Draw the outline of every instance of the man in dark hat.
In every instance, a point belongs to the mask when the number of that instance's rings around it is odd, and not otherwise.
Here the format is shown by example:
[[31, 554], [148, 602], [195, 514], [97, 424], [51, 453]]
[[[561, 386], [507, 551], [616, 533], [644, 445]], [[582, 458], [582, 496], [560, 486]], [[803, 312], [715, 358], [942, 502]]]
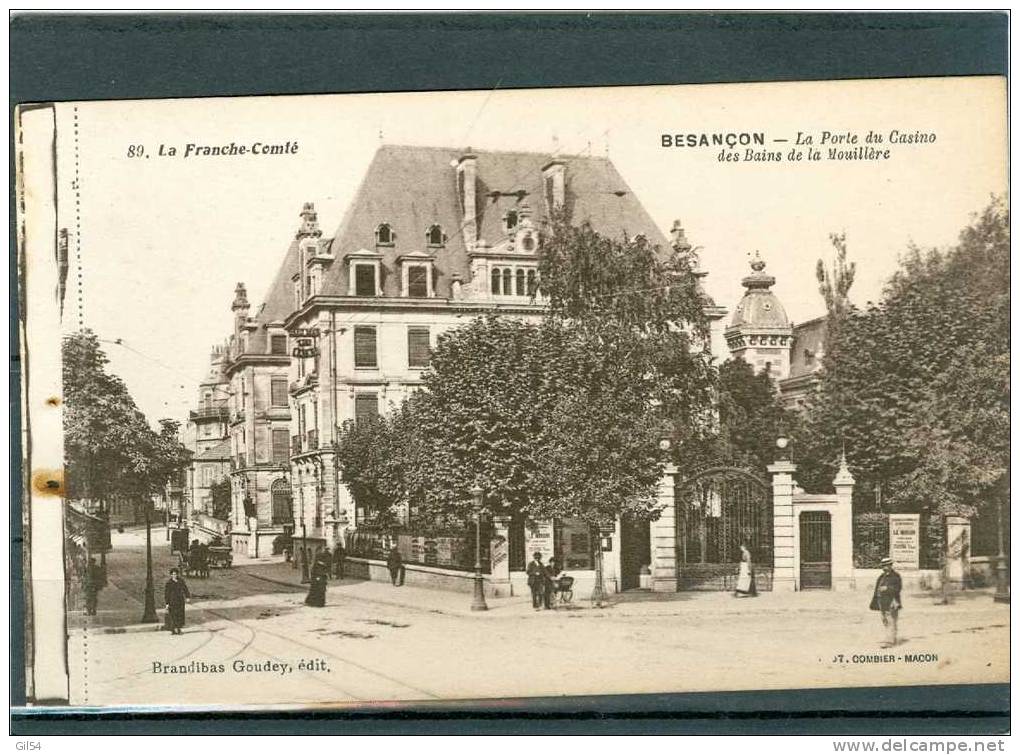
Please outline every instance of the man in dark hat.
[[883, 624], [886, 629], [886, 637], [881, 647], [894, 647], [897, 642], [897, 628], [898, 614], [902, 606], [901, 598], [902, 581], [900, 575], [893, 569], [893, 560], [887, 556], [880, 561], [882, 572], [877, 579], [870, 607], [871, 610], [880, 611]]
[[536, 610], [540, 610], [545, 602], [547, 574], [546, 573], [546, 568], [542, 561], [542, 554], [539, 550], [533, 553], [533, 559], [527, 566], [528, 585], [532, 593], [533, 607]]

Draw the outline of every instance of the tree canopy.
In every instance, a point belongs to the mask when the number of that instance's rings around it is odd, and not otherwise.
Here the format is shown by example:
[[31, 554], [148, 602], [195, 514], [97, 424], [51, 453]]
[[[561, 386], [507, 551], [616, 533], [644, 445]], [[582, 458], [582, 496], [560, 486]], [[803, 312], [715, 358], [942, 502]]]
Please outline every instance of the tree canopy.
[[485, 491], [487, 509], [498, 514], [521, 513], [532, 519], [576, 517], [598, 527], [629, 511], [652, 513], [666, 457], [658, 442], [666, 430], [680, 440], [710, 425], [713, 375], [707, 344], [706, 302], [685, 251], [654, 248], [643, 237], [612, 239], [599, 235], [587, 224], [573, 226], [559, 216], [540, 252], [540, 287], [549, 308], [539, 322], [496, 316], [480, 318], [440, 336], [420, 391], [375, 423], [348, 424], [341, 435], [339, 458], [344, 477], [360, 505], [387, 507], [406, 499], [420, 524], [462, 520], [471, 512], [470, 488], [477, 482]]
[[843, 444], [858, 482], [855, 498], [861, 507], [873, 508], [878, 485], [887, 509], [972, 514], [1008, 494], [1009, 432], [1009, 214], [1004, 200], [996, 199], [961, 232], [957, 245], [947, 250], [909, 248], [878, 302], [850, 311], [827, 345], [819, 391], [811, 399], [799, 441], [802, 484], [816, 489], [829, 484]]
[[170, 476], [188, 464], [188, 452], [178, 440], [179, 422], [161, 418], [158, 431], [153, 429], [139, 410], [122, 380], [107, 371], [108, 360], [93, 332], [86, 330], [66, 336], [62, 344], [64, 411], [63, 418], [68, 497], [85, 498], [104, 502], [116, 497], [145, 500], [162, 491]]

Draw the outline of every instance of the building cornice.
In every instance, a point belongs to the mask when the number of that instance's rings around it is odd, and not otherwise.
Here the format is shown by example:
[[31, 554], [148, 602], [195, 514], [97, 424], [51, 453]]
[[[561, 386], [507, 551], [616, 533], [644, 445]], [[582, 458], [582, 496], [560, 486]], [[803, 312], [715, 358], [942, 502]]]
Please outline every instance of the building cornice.
[[289, 366], [291, 357], [286, 355], [261, 354], [245, 353], [239, 355], [225, 365], [224, 371], [226, 375], [231, 375], [238, 370], [248, 366]]
[[369, 310], [384, 312], [446, 312], [454, 314], [484, 314], [490, 312], [496, 312], [512, 314], [539, 314], [547, 309], [546, 305], [517, 302], [511, 303], [441, 298], [363, 297], [321, 296], [309, 298], [301, 308], [291, 313], [284, 323], [284, 328], [291, 329], [319, 311], [336, 310], [358, 312]]

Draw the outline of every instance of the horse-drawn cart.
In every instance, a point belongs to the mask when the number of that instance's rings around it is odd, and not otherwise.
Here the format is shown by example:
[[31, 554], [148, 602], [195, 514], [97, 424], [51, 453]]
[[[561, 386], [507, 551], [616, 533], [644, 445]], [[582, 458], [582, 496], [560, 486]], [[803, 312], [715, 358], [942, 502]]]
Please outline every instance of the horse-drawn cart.
[[231, 568], [232, 564], [232, 552], [230, 546], [222, 545], [224, 546], [208, 546], [208, 566], [211, 568]]

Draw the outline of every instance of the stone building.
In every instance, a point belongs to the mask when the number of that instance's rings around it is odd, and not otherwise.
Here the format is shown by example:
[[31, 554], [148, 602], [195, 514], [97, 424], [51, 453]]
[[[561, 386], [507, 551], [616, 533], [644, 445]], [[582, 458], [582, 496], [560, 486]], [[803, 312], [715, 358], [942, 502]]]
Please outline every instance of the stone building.
[[281, 284], [278, 280], [259, 309], [252, 316], [244, 284], [238, 283], [231, 307], [234, 317], [234, 331], [228, 341], [223, 373], [228, 382], [228, 418], [231, 473], [232, 518], [230, 524], [233, 552], [253, 557], [271, 555], [278, 538], [288, 532], [293, 521], [289, 472], [291, 410], [289, 406], [288, 377], [291, 360], [288, 349], [288, 336], [282, 322], [289, 312], [289, 298], [280, 295]]
[[816, 386], [824, 352], [826, 329], [826, 317], [819, 317], [800, 324], [791, 323], [779, 299], [771, 290], [776, 281], [775, 277], [765, 272], [766, 263], [757, 252], [751, 262], [752, 273], [741, 281], [747, 291], [734, 309], [731, 322], [725, 331], [726, 342], [731, 356], [743, 359], [758, 372], [765, 371], [777, 382], [783, 401], [787, 408], [798, 409], [802, 407], [807, 396]]
[[[262, 307], [251, 317], [244, 288], [240, 286], [233, 306], [236, 316], [224, 373], [230, 381], [230, 427], [235, 501], [231, 535], [235, 551], [266, 554], [266, 538], [293, 528], [296, 560], [372, 527], [339, 478], [334, 448], [340, 426], [388, 411], [418, 387], [439, 334], [489, 311], [538, 319], [544, 306], [537, 284], [538, 249], [546, 236], [552, 208], [568, 206], [576, 223], [588, 220], [597, 232], [612, 236], [641, 234], [664, 249], [670, 245], [608, 159], [596, 157], [554, 157], [537, 153], [465, 151], [438, 148], [385, 146], [378, 150], [334, 235], [325, 237], [311, 202], [302, 207], [298, 228]], [[508, 581], [524, 583], [525, 554], [536, 549], [558, 554], [582, 581], [593, 574], [593, 542], [581, 522], [497, 522], [507, 546]], [[712, 306], [707, 311], [714, 324], [713, 341], [721, 344], [723, 308]], [[404, 560], [446, 558], [422, 555], [422, 546], [411, 542]], [[607, 559], [607, 574], [614, 583], [620, 568], [619, 552]], [[677, 224], [672, 242], [691, 249]], [[634, 558], [634, 582], [641, 559]], [[649, 550], [646, 526], [642, 549]]]
[[197, 515], [212, 516], [211, 487], [229, 475], [231, 458], [229, 438], [229, 383], [225, 373], [227, 354], [224, 346], [215, 346], [211, 352], [209, 371], [199, 385], [196, 406], [190, 411], [185, 433], [185, 445], [192, 454], [191, 463], [188, 467], [185, 486], [185, 519], [189, 522], [197, 519]]

